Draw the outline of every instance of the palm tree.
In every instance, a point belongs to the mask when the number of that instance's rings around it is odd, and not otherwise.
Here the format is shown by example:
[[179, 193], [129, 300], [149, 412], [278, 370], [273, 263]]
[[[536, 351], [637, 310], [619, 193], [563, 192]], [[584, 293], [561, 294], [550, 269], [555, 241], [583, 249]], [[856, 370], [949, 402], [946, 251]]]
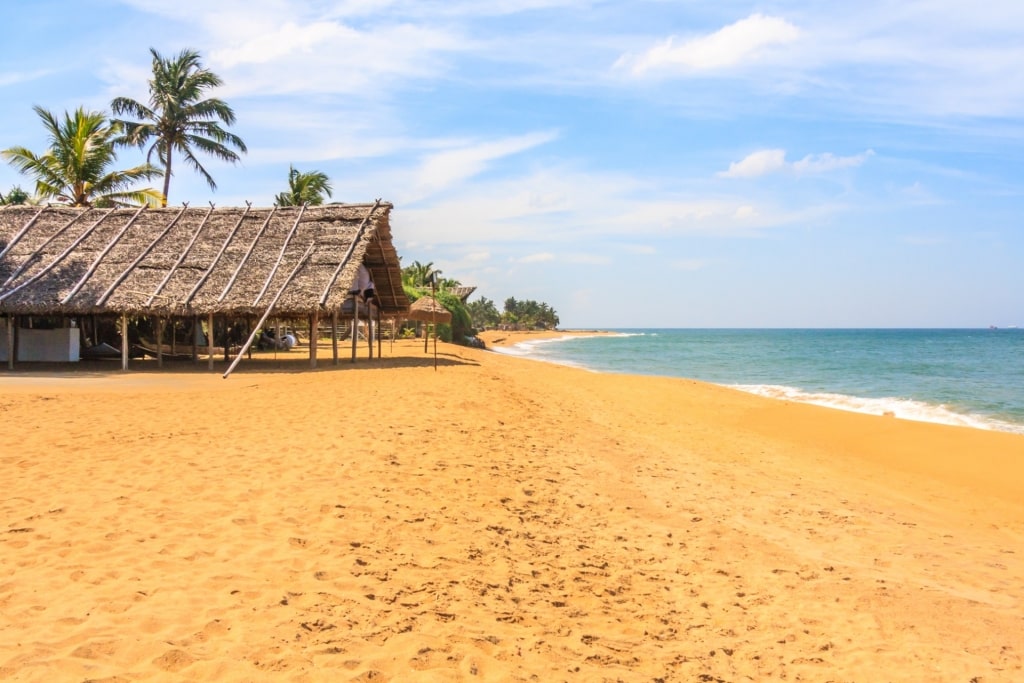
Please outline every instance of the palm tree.
[[23, 147], [13, 147], [0, 152], [5, 159], [22, 173], [34, 177], [36, 181], [35, 194], [41, 200], [54, 200], [74, 206], [93, 206], [158, 205], [163, 197], [153, 188], [129, 189], [135, 182], [161, 176], [160, 170], [146, 163], [123, 171], [107, 171], [108, 167], [117, 159], [112, 142], [119, 132], [118, 127], [110, 124], [103, 113], [87, 111], [80, 107], [72, 114], [65, 113], [62, 120], [41, 107], [35, 106], [35, 110], [48, 132], [50, 148], [40, 156]]
[[433, 269], [433, 262], [429, 262], [424, 264], [417, 260], [411, 265], [403, 269], [403, 283], [416, 287], [422, 288], [429, 285], [431, 276], [434, 272], [441, 273]]
[[8, 191], [7, 195], [0, 195], [0, 205], [19, 205], [28, 203], [31, 198], [20, 186], [14, 186]]
[[202, 99], [206, 90], [222, 85], [221, 78], [201, 65], [199, 53], [185, 49], [174, 59], [165, 59], [151, 47], [153, 75], [149, 82], [150, 96], [148, 106], [130, 98], [120, 97], [112, 101], [112, 112], [117, 116], [128, 115], [141, 121], [118, 121], [124, 128], [124, 134], [118, 141], [119, 145], [145, 147], [148, 143], [147, 162], [155, 153], [164, 169], [164, 206], [167, 200], [175, 150], [180, 153], [191, 167], [205, 178], [212, 191], [216, 189], [216, 182], [194, 155], [201, 152], [235, 164], [241, 159], [231, 146], [244, 153], [247, 149], [241, 138], [224, 130], [219, 122], [228, 125], [235, 123], [234, 111], [225, 102], [216, 98]]
[[290, 165], [289, 176], [289, 190], [278, 194], [274, 201], [275, 206], [300, 206], [304, 204], [315, 206], [323, 204], [325, 194], [328, 198], [332, 196], [332, 189], [328, 176], [320, 171], [300, 172]]

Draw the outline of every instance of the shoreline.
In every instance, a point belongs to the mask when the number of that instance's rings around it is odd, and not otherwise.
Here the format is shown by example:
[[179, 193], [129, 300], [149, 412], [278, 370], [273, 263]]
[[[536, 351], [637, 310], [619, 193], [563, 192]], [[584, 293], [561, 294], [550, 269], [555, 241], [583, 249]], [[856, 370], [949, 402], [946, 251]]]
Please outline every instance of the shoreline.
[[0, 598], [7, 626], [0, 634], [0, 676], [13, 681], [104, 679], [213, 679], [517, 681], [742, 679], [873, 680], [881, 669], [892, 680], [1019, 680], [1024, 674], [1024, 553], [1024, 436], [895, 420], [770, 399], [702, 382], [669, 378], [600, 374], [447, 344], [438, 345], [438, 370], [418, 339], [385, 346], [385, 359], [308, 371], [242, 369], [226, 381], [214, 373], [147, 373], [140, 384], [128, 373], [31, 385], [0, 375], [0, 406], [13, 448], [0, 457]]
[[[1024, 434], [1024, 423], [979, 412], [957, 412], [938, 402], [906, 398], [867, 397], [855, 394], [815, 391], [809, 391], [797, 386], [711, 382], [717, 385], [776, 400], [819, 406], [831, 409], [868, 415], [877, 415], [903, 420], [1017, 434]], [[586, 338], [602, 336], [634, 336], [642, 333], [637, 331], [605, 330], [546, 330], [542, 331], [486, 331], [481, 338], [501, 352], [518, 357], [600, 373], [696, 379], [687, 376], [634, 373], [594, 368], [574, 362], [540, 357], [531, 350], [538, 343], [567, 341], [576, 338]], [[521, 353], [513, 349], [517, 346], [525, 347]]]

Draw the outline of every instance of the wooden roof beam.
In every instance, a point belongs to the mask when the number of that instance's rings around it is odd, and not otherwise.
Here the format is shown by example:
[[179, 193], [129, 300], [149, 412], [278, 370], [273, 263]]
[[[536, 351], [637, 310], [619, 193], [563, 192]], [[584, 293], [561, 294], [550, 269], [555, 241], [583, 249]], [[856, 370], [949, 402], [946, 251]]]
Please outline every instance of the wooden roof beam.
[[[18, 286], [1, 294], [0, 295], [0, 302], [28, 285], [38, 281], [44, 275], [55, 267], [60, 263], [71, 253], [108, 217], [116, 210], [111, 209], [105, 214], [77, 238], [61, 254], [56, 257], [54, 261]], [[136, 215], [136, 216], [146, 207], [144, 205]]]
[[[129, 275], [149, 254], [158, 242], [163, 239], [180, 219], [188, 207], [188, 203], [184, 203], [183, 207], [164, 229], [122, 273], [114, 280], [103, 294], [96, 302], [96, 306], [103, 306], [116, 289]], [[112, 242], [97, 259], [97, 263], [112, 248], [113, 244]], [[115, 239], [115, 243], [127, 230], [127, 225]]]
[[[231, 373], [251, 346], [263, 326], [286, 289], [301, 268], [309, 258], [315, 249], [316, 245], [315, 241], [310, 244], [285, 281], [261, 318], [254, 327], [248, 339], [239, 351], [234, 360], [223, 375], [226, 380]], [[315, 329], [310, 332], [315, 335]], [[314, 339], [311, 343], [316, 343]]]
[[[301, 208], [297, 217], [283, 244], [278, 257], [267, 278], [263, 287], [260, 292], [253, 301], [253, 306], [256, 306], [264, 295], [269, 287], [275, 274], [280, 266], [288, 246], [298, 227], [300, 221], [307, 207], [308, 203], [304, 203]], [[311, 245], [315, 244], [315, 240]]]
[[64, 298], [60, 300], [60, 305], [65, 306], [75, 297], [96, 270], [96, 268], [103, 259], [125, 235], [128, 230], [145, 208], [143, 203], [119, 231], [109, 245], [106, 245], [85, 272], [81, 279], [72, 289], [70, 294]]
[[0, 253], [0, 258], [3, 258], [18, 242], [28, 231], [39, 218], [47, 207], [43, 206], [39, 210], [11, 240]]
[[[57, 237], [61, 235], [83, 216], [89, 211], [80, 212], [56, 232], [48, 238], [28, 257], [21, 264], [8, 278], [0, 287], [0, 289], [7, 286], [26, 270], [39, 254], [49, 246]], [[28, 228], [26, 227], [17, 235], [3, 252], [5, 255], [15, 241], [21, 238]], [[33, 220], [33, 222], [43, 212], [41, 210]]]
[[[222, 292], [218, 298], [218, 303], [222, 303], [227, 296], [244, 266], [247, 262], [276, 212], [278, 207], [274, 206], [254, 237], [247, 251], [243, 256]], [[227, 241], [224, 246], [226, 250]], [[232, 233], [232, 239], [234, 234]]]
[[145, 304], [147, 308], [151, 306], [155, 298], [159, 297], [162, 291], [176, 271], [187, 257], [213, 212], [215, 208], [214, 204], [210, 201], [210, 209], [199, 226], [196, 230], [188, 244], [162, 281], [150, 296]]

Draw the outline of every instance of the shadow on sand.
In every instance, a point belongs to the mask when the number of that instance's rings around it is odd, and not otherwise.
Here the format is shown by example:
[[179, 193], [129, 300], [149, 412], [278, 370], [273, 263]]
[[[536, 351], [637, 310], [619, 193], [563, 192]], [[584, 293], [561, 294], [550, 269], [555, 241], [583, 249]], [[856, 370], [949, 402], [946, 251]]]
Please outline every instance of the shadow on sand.
[[[82, 360], [76, 363], [19, 362], [12, 371], [4, 364], [0, 369], [0, 383], [5, 378], [72, 379], [105, 378], [135, 374], [223, 374], [231, 364], [221, 358], [215, 359], [212, 371], [207, 358], [201, 358], [196, 362], [189, 360], [164, 360], [162, 368], [153, 358], [130, 359], [127, 371], [122, 371], [120, 359]], [[311, 368], [308, 354], [293, 351], [285, 356], [259, 355], [252, 358], [244, 358], [230, 376], [266, 373], [320, 373], [362, 371], [401, 368], [433, 368], [436, 360], [432, 354], [425, 354], [421, 357], [404, 355], [395, 357], [372, 358], [360, 357], [353, 362], [350, 358], [340, 358], [336, 365], [331, 358], [319, 358], [317, 368]], [[454, 354], [439, 352], [436, 361], [437, 369], [465, 366], [477, 366], [479, 364]]]

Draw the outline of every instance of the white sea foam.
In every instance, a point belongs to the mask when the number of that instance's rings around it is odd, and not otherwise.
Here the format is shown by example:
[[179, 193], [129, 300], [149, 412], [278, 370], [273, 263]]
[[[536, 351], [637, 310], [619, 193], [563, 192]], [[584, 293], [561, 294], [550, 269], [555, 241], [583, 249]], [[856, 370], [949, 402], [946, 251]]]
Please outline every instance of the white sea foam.
[[1024, 433], [1024, 427], [991, 418], [957, 412], [944, 405], [937, 405], [909, 399], [891, 397], [881, 398], [866, 398], [840, 394], [808, 392], [793, 387], [776, 385], [729, 385], [733, 388], [759, 395], [779, 399], [812, 404], [866, 414], [887, 415], [902, 419], [1009, 432]]

